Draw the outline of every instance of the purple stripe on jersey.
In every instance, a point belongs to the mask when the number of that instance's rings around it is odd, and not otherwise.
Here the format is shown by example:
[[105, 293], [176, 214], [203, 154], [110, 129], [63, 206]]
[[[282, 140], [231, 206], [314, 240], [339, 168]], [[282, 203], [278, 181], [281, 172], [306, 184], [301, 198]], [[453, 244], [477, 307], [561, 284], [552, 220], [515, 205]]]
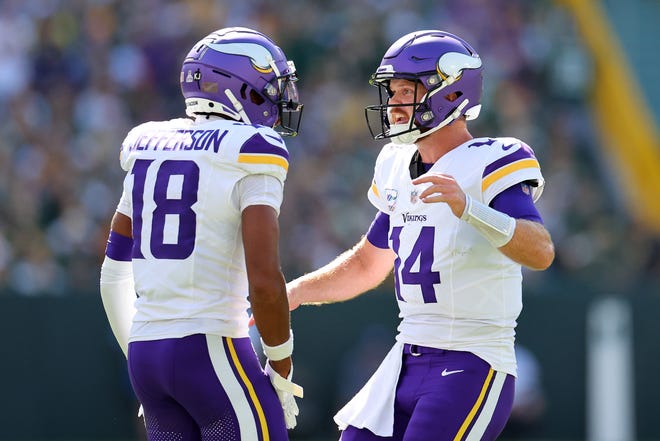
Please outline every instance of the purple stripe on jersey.
[[524, 219], [540, 223], [544, 223], [533, 201], [531, 187], [525, 183], [519, 183], [506, 189], [494, 197], [489, 205], [496, 210], [505, 213], [514, 218], [519, 219]]
[[281, 144], [284, 142], [280, 136], [276, 136], [267, 134], [265, 136], [268, 138], [272, 139]]
[[485, 177], [490, 174], [494, 171], [501, 168], [506, 165], [517, 161], [522, 159], [535, 158], [534, 154], [530, 147], [523, 143], [522, 142], [522, 147], [512, 153], [497, 160], [485, 167], [482, 177]]
[[239, 152], [239, 153], [248, 154], [268, 154], [277, 155], [283, 157], [288, 161], [289, 155], [287, 150], [273, 144], [264, 138], [261, 134], [257, 133], [244, 142]]
[[378, 248], [385, 249], [389, 248], [388, 236], [390, 223], [389, 215], [383, 212], [378, 211], [367, 232], [366, 236], [370, 243]]
[[132, 261], [133, 238], [125, 236], [111, 230], [107, 242], [105, 254], [112, 259], [119, 261]]

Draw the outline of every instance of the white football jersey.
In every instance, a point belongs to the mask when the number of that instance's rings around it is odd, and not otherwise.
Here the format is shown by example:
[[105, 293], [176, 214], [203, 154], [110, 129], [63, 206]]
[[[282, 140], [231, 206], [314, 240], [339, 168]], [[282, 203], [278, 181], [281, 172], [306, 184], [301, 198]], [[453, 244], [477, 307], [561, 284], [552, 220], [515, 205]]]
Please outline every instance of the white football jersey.
[[122, 145], [120, 160], [122, 168], [127, 171], [122, 198], [117, 209], [132, 219], [134, 242], [132, 258], [136, 292], [138, 296], [130, 341], [180, 337], [196, 333], [214, 334], [236, 338], [247, 336], [248, 285], [241, 231], [241, 211], [236, 193], [237, 184], [248, 175], [265, 175], [277, 188], [275, 192], [264, 191], [263, 197], [252, 197], [248, 204], [269, 204], [279, 212], [288, 165], [288, 152], [282, 138], [271, 128], [250, 125], [219, 119], [195, 122], [189, 119], [175, 119], [169, 121], [145, 123], [130, 131]]
[[[416, 149], [415, 145], [398, 145], [390, 143], [383, 148], [376, 161], [373, 183], [367, 195], [375, 207], [390, 216], [389, 245], [397, 255], [395, 262], [395, 289], [402, 320], [397, 338], [401, 342], [452, 350], [472, 352], [487, 361], [494, 369], [516, 375], [514, 340], [516, 321], [522, 307], [521, 282], [521, 267], [492, 246], [475, 228], [456, 217], [446, 203], [423, 203], [417, 197], [428, 184], [414, 186], [408, 169]], [[488, 205], [498, 193], [520, 182], [533, 181], [534, 202], [540, 196], [544, 184], [539, 165], [531, 148], [515, 138], [479, 138], [468, 141], [441, 157], [429, 171], [452, 175], [464, 191], [476, 200]]]

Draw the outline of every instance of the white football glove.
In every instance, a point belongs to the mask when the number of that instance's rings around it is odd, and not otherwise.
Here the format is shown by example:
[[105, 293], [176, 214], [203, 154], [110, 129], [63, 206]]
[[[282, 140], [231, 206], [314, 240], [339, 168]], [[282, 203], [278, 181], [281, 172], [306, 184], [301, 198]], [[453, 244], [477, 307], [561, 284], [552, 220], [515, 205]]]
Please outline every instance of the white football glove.
[[293, 429], [297, 423], [296, 417], [300, 413], [296, 402], [294, 396], [301, 398], [303, 397], [303, 388], [291, 381], [293, 370], [293, 365], [286, 380], [272, 368], [268, 360], [266, 362], [265, 371], [269, 378], [275, 390], [283, 408], [284, 416], [287, 429]]

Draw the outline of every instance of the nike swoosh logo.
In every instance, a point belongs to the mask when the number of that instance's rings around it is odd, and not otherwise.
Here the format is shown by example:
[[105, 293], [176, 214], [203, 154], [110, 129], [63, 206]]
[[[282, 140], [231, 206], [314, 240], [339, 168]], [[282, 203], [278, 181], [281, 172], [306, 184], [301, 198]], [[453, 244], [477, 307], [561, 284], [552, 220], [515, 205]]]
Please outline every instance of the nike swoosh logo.
[[464, 370], [455, 370], [449, 371], [445, 368], [440, 375], [444, 377], [450, 375], [458, 373], [464, 372]]

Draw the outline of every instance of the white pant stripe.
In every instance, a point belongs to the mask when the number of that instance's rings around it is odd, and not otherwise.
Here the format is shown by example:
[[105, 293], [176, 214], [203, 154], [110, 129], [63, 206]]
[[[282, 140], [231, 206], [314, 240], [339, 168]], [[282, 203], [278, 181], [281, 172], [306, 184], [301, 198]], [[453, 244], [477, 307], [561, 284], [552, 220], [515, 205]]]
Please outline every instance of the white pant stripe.
[[221, 337], [210, 335], [206, 336], [210, 358], [215, 372], [227, 394], [238, 419], [241, 440], [255, 440], [259, 439], [255, 418], [253, 412], [238, 378], [234, 375], [234, 371], [231, 365], [231, 361], [227, 358]]
[[491, 421], [498, 403], [503, 386], [507, 376], [507, 374], [503, 372], [496, 372], [494, 380], [485, 403], [475, 423], [469, 433], [465, 441], [480, 441], [488, 426]]

